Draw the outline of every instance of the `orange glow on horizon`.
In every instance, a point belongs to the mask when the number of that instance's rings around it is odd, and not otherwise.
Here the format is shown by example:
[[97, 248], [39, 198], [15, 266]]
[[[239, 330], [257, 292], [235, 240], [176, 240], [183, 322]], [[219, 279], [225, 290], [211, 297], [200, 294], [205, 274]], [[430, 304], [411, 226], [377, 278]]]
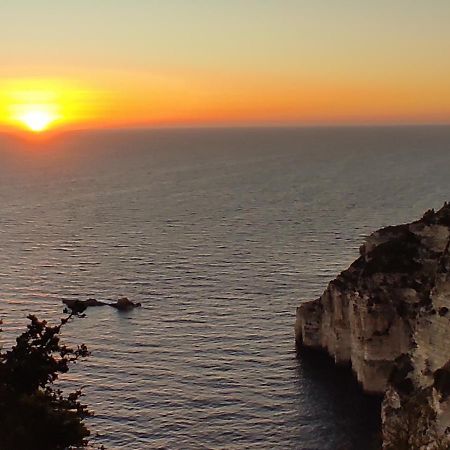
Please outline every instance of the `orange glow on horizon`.
[[144, 74], [123, 72], [117, 73], [101, 72], [78, 75], [79, 82], [69, 81], [67, 77], [42, 79], [32, 78], [3, 81], [0, 77], [0, 129], [37, 133], [84, 128], [117, 128], [159, 126], [198, 126], [264, 124], [306, 125], [376, 123], [450, 123], [450, 89], [443, 90], [441, 85], [424, 84], [420, 87], [397, 82], [382, 85], [369, 80], [354, 81], [285, 77], [265, 77], [254, 74], [187, 74], [183, 76], [174, 74]]
[[169, 126], [222, 126], [396, 124], [450, 124], [450, 57], [450, 1], [349, 2], [257, 1], [174, 2], [135, 1], [67, 2], [4, 1], [2, 35], [0, 42], [0, 131], [25, 134], [40, 127], [47, 136], [67, 130]]

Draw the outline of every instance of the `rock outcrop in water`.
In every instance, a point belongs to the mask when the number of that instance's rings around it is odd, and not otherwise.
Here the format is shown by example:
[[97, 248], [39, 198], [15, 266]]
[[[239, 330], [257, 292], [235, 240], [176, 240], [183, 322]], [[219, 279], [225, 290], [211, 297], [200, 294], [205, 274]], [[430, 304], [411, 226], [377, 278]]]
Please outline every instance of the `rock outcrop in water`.
[[93, 298], [90, 298], [86, 300], [70, 299], [65, 299], [61, 302], [66, 305], [72, 312], [77, 313], [82, 313], [89, 307], [110, 306], [120, 311], [128, 311], [137, 307], [141, 307], [141, 303], [137, 303], [133, 302], [126, 297], [123, 297], [118, 299], [115, 303], [107, 303], [99, 301]]
[[80, 312], [84, 311], [87, 307], [102, 306], [106, 306], [107, 304], [103, 302], [99, 301], [94, 298], [90, 298], [86, 300], [70, 299], [66, 299], [62, 300], [62, 303], [66, 305], [71, 310], [76, 312]]
[[141, 307], [141, 303], [135, 303], [131, 301], [126, 297], [122, 297], [117, 300], [115, 304], [110, 304], [109, 306], [113, 307], [120, 311], [127, 311], [133, 309], [137, 307]]
[[358, 380], [367, 392], [384, 394], [382, 410], [383, 446], [387, 449], [411, 448], [422, 449], [450, 449], [450, 299], [450, 203], [438, 211], [428, 210], [421, 219], [412, 223], [384, 228], [372, 234], [360, 249], [360, 257], [346, 270], [330, 283], [320, 298], [303, 304], [298, 308], [295, 328], [297, 346], [325, 350], [338, 363], [350, 364]]

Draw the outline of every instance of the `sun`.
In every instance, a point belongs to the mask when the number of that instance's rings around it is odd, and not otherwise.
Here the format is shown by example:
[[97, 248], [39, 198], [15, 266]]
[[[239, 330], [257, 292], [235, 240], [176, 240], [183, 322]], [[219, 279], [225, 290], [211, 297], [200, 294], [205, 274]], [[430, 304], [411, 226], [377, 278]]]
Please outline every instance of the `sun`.
[[5, 126], [5, 129], [36, 134], [40, 134], [70, 128], [70, 126], [77, 126], [97, 116], [96, 108], [92, 99], [94, 94], [88, 89], [73, 81], [61, 79], [10, 79], [2, 80], [0, 76], [0, 129]]
[[50, 126], [56, 119], [55, 115], [48, 111], [36, 109], [31, 109], [28, 111], [26, 111], [19, 115], [18, 120], [24, 125], [31, 131], [37, 133], [42, 132], [47, 130]]

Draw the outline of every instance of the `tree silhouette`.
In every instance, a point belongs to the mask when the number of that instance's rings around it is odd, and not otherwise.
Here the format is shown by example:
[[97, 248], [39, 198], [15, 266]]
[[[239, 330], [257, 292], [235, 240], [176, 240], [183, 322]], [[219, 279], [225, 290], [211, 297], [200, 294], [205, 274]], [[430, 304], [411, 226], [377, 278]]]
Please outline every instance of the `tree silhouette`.
[[60, 375], [68, 372], [70, 365], [89, 355], [86, 345], [80, 345], [75, 348], [68, 347], [61, 342], [60, 337], [61, 330], [72, 318], [81, 314], [73, 312], [61, 320], [59, 325], [51, 326], [32, 315], [28, 316], [30, 322], [27, 326], [27, 330], [16, 339], [16, 345], [6, 352], [0, 351], [0, 449], [5, 450], [54, 450], [87, 447], [90, 433], [84, 422], [85, 418], [91, 414], [85, 405], [79, 401], [83, 393], [79, 390], [67, 394], [53, 385]]

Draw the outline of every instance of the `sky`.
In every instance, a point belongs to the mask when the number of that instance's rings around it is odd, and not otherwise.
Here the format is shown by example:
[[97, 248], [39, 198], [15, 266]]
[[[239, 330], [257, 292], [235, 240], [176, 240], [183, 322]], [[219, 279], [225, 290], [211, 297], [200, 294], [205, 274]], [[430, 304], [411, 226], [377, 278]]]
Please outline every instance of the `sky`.
[[176, 125], [287, 124], [450, 123], [450, 1], [446, 0], [320, 0], [76, 0], [2, 0], [0, 7], [0, 128], [43, 123], [47, 120], [61, 127], [98, 127]]

